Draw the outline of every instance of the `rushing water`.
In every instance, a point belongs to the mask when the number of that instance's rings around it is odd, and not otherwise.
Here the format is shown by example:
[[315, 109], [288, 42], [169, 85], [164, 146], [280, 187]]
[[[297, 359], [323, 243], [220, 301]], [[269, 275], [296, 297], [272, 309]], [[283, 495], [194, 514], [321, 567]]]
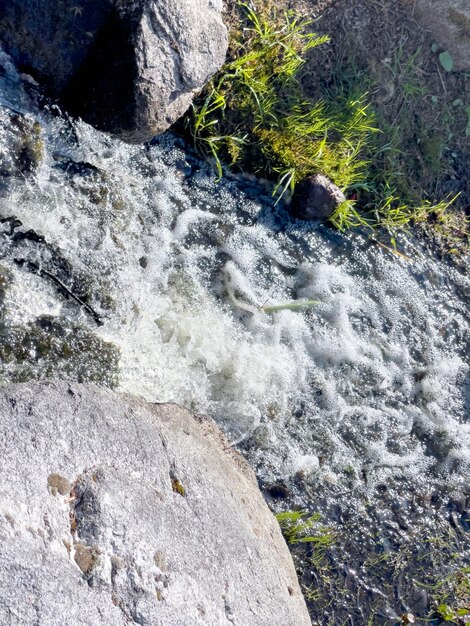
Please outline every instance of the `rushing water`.
[[[416, 574], [412, 561], [425, 538], [459, 543], [458, 564], [468, 559], [470, 442], [468, 365], [468, 279], [461, 270], [435, 259], [414, 241], [402, 241], [407, 257], [397, 257], [363, 234], [343, 236], [324, 227], [292, 220], [261, 185], [244, 179], [216, 182], [209, 168], [183, 150], [181, 141], [169, 135], [149, 146], [128, 146], [62, 114], [56, 105], [39, 104], [38, 87], [16, 74], [6, 56], [0, 59], [0, 267], [0, 376], [5, 382], [59, 376], [95, 381], [156, 401], [176, 401], [212, 416], [252, 464], [274, 510], [296, 507], [322, 511], [324, 524], [347, 532], [328, 556], [328, 574], [336, 586], [329, 603], [317, 598], [312, 604], [312, 616], [322, 624], [367, 624], [365, 606], [374, 608], [377, 624], [395, 623], [403, 611], [428, 612], [430, 599], [413, 608]], [[389, 572], [380, 573], [385, 561], [403, 559], [403, 545], [411, 556], [401, 590]], [[327, 588], [304, 547], [301, 555], [303, 583]], [[317, 302], [303, 309], [264, 313], [261, 307], [309, 299]]]

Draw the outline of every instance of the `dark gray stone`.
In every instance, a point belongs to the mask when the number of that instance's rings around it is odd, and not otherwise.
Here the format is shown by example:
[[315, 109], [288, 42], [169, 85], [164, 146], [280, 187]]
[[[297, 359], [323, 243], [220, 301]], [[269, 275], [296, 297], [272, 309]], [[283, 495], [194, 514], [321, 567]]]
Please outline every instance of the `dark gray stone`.
[[0, 132], [8, 145], [8, 149], [0, 150], [0, 177], [4, 179], [14, 176], [19, 176], [23, 177], [36, 171], [43, 159], [44, 147], [40, 124], [31, 117], [15, 113], [4, 109], [0, 111]]
[[19, 66], [47, 85], [52, 95], [61, 99], [72, 113], [79, 115], [98, 128], [117, 135], [130, 142], [142, 142], [165, 130], [186, 111], [195, 95], [224, 62], [227, 45], [227, 33], [221, 17], [222, 0], [76, 0], [9, 0], [0, 4], [0, 40]]
[[339, 204], [345, 201], [345, 197], [341, 190], [329, 179], [325, 176], [321, 174], [316, 174], [302, 180], [296, 187], [293, 196], [290, 209], [294, 216], [304, 220], [325, 220], [329, 218]]
[[175, 405], [154, 405], [90, 385], [54, 383], [12, 385], [0, 391], [0, 615], [1, 626], [60, 626], [107, 626], [135, 624], [146, 626], [230, 625], [251, 626], [308, 626], [310, 621], [291, 559], [277, 523], [264, 502], [252, 472], [243, 458], [231, 449], [214, 423]]

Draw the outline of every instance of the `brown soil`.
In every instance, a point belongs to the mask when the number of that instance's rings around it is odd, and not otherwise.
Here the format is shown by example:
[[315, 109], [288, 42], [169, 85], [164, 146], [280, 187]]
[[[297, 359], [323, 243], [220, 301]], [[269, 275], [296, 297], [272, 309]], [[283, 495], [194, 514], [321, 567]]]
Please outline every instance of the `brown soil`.
[[318, 32], [330, 34], [331, 40], [329, 46], [316, 50], [310, 61], [305, 85], [308, 95], [315, 97], [319, 84], [353, 63], [359, 71], [363, 72], [369, 85], [369, 96], [378, 116], [378, 121], [402, 134], [402, 149], [407, 151], [402, 160], [411, 179], [429, 196], [440, 199], [448, 194], [461, 192], [460, 206], [470, 207], [470, 137], [466, 133], [468, 118], [464, 108], [470, 105], [470, 72], [448, 73], [440, 66], [437, 54], [432, 52], [433, 40], [413, 16], [413, 1], [390, 2], [383, 0], [302, 0], [303, 11], [320, 16], [315, 26]]

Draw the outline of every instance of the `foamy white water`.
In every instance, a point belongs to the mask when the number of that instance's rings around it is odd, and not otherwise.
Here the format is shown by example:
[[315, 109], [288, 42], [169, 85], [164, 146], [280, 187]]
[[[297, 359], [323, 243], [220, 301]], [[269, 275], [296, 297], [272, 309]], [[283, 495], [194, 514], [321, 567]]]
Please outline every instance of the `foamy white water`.
[[[451, 492], [467, 482], [470, 468], [470, 440], [468, 368], [468, 278], [461, 271], [430, 256], [415, 243], [403, 241], [409, 260], [395, 256], [359, 234], [343, 236], [325, 228], [289, 219], [282, 208], [276, 209], [261, 187], [237, 180], [215, 183], [210, 169], [185, 153], [171, 135], [150, 146], [128, 146], [80, 123], [70, 123], [51, 109], [37, 110], [10, 68], [1, 85], [0, 133], [1, 167], [6, 170], [0, 200], [0, 217], [20, 220], [15, 232], [34, 231], [42, 240], [15, 238], [7, 221], [0, 242], [1, 264], [13, 277], [5, 295], [3, 327], [29, 323], [45, 315], [80, 326], [120, 349], [118, 389], [158, 402], [177, 402], [213, 416], [234, 443], [241, 444], [263, 482], [287, 480], [300, 475], [307, 484], [338, 494], [346, 484], [352, 508], [371, 495], [376, 486], [396, 477], [419, 490], [437, 482]], [[45, 155], [35, 172], [17, 173], [14, 154], [18, 131], [11, 123], [12, 108], [24, 111], [28, 120], [38, 121]], [[71, 291], [73, 279], [86, 285], [87, 301], [104, 323], [98, 327], [89, 311], [64, 295], [49, 276], [31, 272], [31, 263], [52, 273], [58, 257], [67, 260]], [[260, 307], [303, 300], [318, 302], [302, 309], [265, 314]], [[33, 354], [29, 366], [30, 376], [43, 378], [41, 359]], [[8, 364], [2, 372], [7, 381], [16, 364]]]

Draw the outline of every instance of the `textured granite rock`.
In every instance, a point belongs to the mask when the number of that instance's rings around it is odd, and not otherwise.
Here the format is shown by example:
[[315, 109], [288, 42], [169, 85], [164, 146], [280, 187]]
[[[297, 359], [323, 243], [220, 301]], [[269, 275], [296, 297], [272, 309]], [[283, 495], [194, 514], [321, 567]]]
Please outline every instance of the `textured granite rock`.
[[79, 0], [10, 0], [0, 3], [0, 41], [21, 68], [47, 84], [52, 95], [61, 98], [69, 110], [99, 128], [117, 135], [130, 142], [142, 142], [165, 130], [186, 111], [195, 95], [224, 62], [227, 46], [227, 33], [221, 17], [223, 0]]
[[131, 624], [171, 626], [181, 625], [300, 626], [310, 623], [287, 546], [258, 489], [255, 477], [243, 459], [231, 450], [213, 422], [196, 417], [177, 405], [154, 405], [93, 386], [62, 383], [11, 385], [0, 392], [0, 621], [1, 625], [124, 625]]

